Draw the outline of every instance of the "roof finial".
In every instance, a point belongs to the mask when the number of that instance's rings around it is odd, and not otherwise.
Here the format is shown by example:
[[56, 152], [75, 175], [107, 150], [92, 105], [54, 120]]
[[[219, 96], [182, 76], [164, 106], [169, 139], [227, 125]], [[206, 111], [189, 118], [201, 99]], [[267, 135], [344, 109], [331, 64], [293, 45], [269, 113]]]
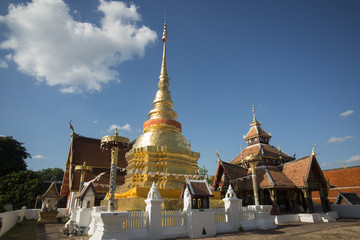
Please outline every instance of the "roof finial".
[[254, 104], [252, 101], [252, 109], [253, 115], [253, 119], [256, 119], [255, 115], [255, 111]]
[[254, 103], [252, 103], [252, 108], [253, 116], [253, 120], [250, 124], [250, 126], [258, 125], [259, 127], [261, 124], [261, 122], [258, 122], [256, 118], [255, 113]]
[[114, 136], [118, 136], [118, 128], [115, 128], [115, 131]]
[[221, 159], [218, 153], [218, 150], [216, 150], [216, 154], [218, 157], [218, 162], [221, 162]]
[[315, 145], [312, 150], [312, 156], [316, 156], [315, 150], [317, 146], [316, 142]]
[[73, 130], [72, 131], [73, 134], [75, 132], [73, 127], [71, 123], [73, 121], [71, 120], [70, 119], [69, 125], [69, 129]]

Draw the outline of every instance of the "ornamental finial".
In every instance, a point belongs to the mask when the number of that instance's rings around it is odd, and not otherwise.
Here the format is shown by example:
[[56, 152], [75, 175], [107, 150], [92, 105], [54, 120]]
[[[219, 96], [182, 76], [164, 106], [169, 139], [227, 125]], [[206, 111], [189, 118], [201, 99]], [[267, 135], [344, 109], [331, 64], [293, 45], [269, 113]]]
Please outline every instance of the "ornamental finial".
[[118, 136], [118, 128], [115, 128], [115, 131], [114, 136]]
[[219, 155], [217, 150], [216, 149], [216, 154], [218, 157], [218, 162], [222, 162], [221, 161], [220, 155]]
[[255, 125], [260, 126], [261, 124], [261, 122], [258, 122], [255, 115], [255, 110], [254, 103], [252, 103], [252, 108], [253, 116], [253, 120], [250, 124], [250, 126], [254, 126]]
[[312, 156], [316, 156], [315, 150], [317, 146], [316, 142], [312, 150]]

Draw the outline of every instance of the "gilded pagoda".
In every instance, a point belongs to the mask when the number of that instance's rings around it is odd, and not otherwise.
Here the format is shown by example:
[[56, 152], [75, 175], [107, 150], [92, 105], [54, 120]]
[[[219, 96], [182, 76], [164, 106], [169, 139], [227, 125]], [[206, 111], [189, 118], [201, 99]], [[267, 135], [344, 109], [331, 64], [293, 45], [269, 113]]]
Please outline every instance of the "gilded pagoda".
[[[182, 134], [182, 129], [181, 125], [177, 120], [177, 114], [173, 109], [173, 103], [169, 87], [169, 77], [167, 72], [166, 55], [167, 31], [166, 18], [165, 20], [162, 39], [163, 43], [163, 51], [161, 69], [159, 78], [158, 87], [153, 103], [153, 107], [148, 114], [148, 120], [143, 123], [143, 134], [137, 138], [130, 151], [126, 153], [126, 159], [127, 163], [126, 172], [125, 183], [117, 188], [116, 198], [139, 197], [145, 197], [153, 182], [155, 182], [162, 195], [170, 197], [179, 197], [186, 177], [198, 175], [198, 170], [197, 161], [200, 157], [200, 153], [191, 151], [190, 145]], [[139, 190], [144, 189], [144, 191]]]

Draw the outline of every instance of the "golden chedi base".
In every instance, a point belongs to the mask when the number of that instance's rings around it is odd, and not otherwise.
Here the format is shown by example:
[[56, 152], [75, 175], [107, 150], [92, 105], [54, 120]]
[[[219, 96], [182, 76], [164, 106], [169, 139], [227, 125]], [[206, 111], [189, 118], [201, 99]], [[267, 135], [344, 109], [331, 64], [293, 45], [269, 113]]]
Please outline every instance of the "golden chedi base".
[[[145, 200], [147, 199], [147, 195], [150, 189], [145, 187], [135, 187], [123, 193], [115, 193], [115, 200], [114, 207], [115, 211], [141, 210], [145, 210], [146, 206]], [[158, 189], [163, 200], [163, 202], [161, 205], [163, 210], [178, 210], [183, 209], [183, 200], [181, 196], [182, 191], [178, 190]], [[224, 207], [224, 203], [221, 199], [220, 191], [213, 191], [214, 197], [210, 197], [210, 208], [220, 208]], [[101, 201], [101, 206], [107, 206], [108, 196], [107, 196], [106, 200]]]

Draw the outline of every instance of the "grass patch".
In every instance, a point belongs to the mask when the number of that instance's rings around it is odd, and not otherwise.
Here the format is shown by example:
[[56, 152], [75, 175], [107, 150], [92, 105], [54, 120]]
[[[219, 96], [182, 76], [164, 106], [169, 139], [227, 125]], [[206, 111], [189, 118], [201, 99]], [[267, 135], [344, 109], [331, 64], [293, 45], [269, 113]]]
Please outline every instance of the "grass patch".
[[1, 235], [0, 240], [37, 240], [38, 238], [37, 225], [37, 221], [35, 220], [25, 220], [19, 223], [18, 223], [10, 230], [2, 236]]

